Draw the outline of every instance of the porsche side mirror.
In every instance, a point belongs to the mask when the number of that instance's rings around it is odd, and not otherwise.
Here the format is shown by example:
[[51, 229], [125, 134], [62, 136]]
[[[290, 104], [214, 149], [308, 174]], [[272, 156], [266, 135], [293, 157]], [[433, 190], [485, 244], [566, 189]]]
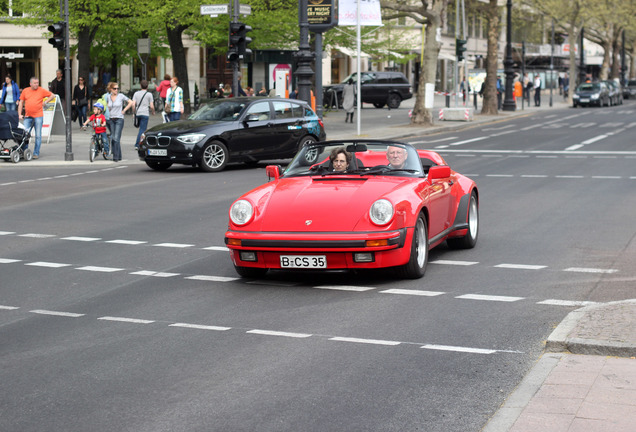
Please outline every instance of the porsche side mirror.
[[274, 180], [278, 180], [281, 174], [281, 166], [279, 165], [269, 165], [267, 166], [266, 167], [266, 173], [268, 177], [271, 181], [272, 177]]
[[434, 166], [429, 169], [428, 176], [429, 179], [432, 180], [451, 177], [450, 176], [451, 173], [450, 166], [446, 165], [442, 165], [440, 166]]

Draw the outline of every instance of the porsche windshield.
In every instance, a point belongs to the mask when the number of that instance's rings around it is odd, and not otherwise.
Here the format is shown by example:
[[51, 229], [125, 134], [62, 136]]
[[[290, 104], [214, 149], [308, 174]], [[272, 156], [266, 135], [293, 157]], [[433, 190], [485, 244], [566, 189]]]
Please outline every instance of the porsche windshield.
[[202, 106], [195, 112], [189, 116], [189, 120], [225, 121], [234, 121], [238, 119], [247, 104], [242, 102], [231, 99], [225, 99], [221, 100], [215, 101]]
[[384, 175], [414, 177], [423, 176], [423, 170], [417, 151], [411, 146], [393, 142], [383, 142], [339, 141], [335, 142], [316, 143], [303, 147], [284, 172], [284, 176], [337, 176]]

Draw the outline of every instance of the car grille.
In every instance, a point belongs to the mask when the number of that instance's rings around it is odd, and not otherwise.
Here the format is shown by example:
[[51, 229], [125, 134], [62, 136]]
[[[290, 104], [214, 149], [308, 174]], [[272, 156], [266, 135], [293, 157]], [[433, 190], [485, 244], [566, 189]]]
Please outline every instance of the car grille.
[[167, 147], [170, 143], [171, 138], [168, 136], [148, 136], [147, 138], [146, 136], [146, 141], [149, 146], [152, 146]]

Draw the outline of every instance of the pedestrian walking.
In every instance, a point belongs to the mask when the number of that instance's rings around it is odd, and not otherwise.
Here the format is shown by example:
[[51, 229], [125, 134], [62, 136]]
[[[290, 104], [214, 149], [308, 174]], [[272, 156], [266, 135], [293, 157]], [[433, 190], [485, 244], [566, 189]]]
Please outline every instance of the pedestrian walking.
[[74, 87], [72, 104], [77, 113], [77, 117], [80, 127], [86, 122], [88, 105], [88, 88], [85, 84], [85, 81], [83, 77], [78, 77], [78, 84]]
[[[39, 157], [42, 136], [43, 116], [43, 107], [57, 96], [53, 93], [39, 86], [39, 79], [33, 76], [30, 80], [30, 87], [24, 89], [20, 96], [18, 107], [19, 118], [24, 120], [24, 126], [27, 131], [34, 125], [35, 137], [35, 145], [33, 153], [33, 159], [38, 159]], [[25, 115], [21, 114], [24, 106]]]
[[541, 103], [541, 84], [542, 86], [541, 79], [538, 73], [535, 75], [534, 84], [534, 92], [535, 90], [534, 97], [534, 102], [536, 107], [539, 107]]
[[530, 100], [530, 95], [531, 91], [533, 88], [533, 83], [531, 79], [529, 77], [527, 72], [525, 73], [524, 74], [523, 83], [523, 87], [524, 97], [529, 106]]
[[563, 94], [564, 100], [567, 100], [568, 98], [569, 86], [569, 77], [568, 73], [565, 73], [565, 75], [563, 79]]
[[165, 106], [166, 96], [167, 91], [170, 87], [170, 83], [171, 77], [169, 74], [164, 74], [164, 78], [156, 88], [156, 90], [159, 94], [160, 99], [161, 99], [164, 106]]
[[17, 104], [20, 98], [20, 90], [16, 82], [12, 78], [10, 74], [6, 74], [5, 81], [2, 86], [2, 91], [0, 97], [0, 107], [4, 106], [6, 111], [17, 111]]
[[121, 161], [122, 157], [120, 140], [124, 125], [124, 113], [133, 106], [134, 102], [126, 96], [119, 93], [119, 86], [117, 83], [113, 83], [110, 94], [107, 98], [108, 109], [110, 117], [110, 129], [111, 133], [110, 140], [113, 157], [113, 161], [116, 162]]
[[349, 122], [353, 123], [354, 112], [355, 96], [355, 87], [352, 79], [349, 79], [343, 88], [343, 101], [342, 105], [346, 113], [346, 117], [345, 122]]
[[150, 113], [155, 114], [155, 113], [152, 95], [148, 91], [148, 81], [143, 79], [140, 83], [141, 89], [134, 94], [133, 97], [135, 117], [135, 126], [137, 126], [139, 130], [135, 143], [135, 148], [138, 149], [142, 134], [146, 131]]
[[469, 82], [468, 84], [465, 77], [463, 77], [461, 82], [460, 85], [460, 91], [462, 95], [463, 99], [464, 106], [467, 98], [467, 94], [471, 91]]
[[166, 94], [166, 99], [165, 112], [167, 113], [169, 122], [175, 121], [179, 120], [181, 115], [184, 111], [183, 95], [183, 91], [178, 85], [179, 81], [177, 77], [173, 77], [170, 82], [171, 86], [168, 90]]
[[498, 76], [497, 79], [496, 83], [497, 97], [498, 110], [502, 110], [502, 96], [504, 92], [503, 83], [502, 85], [501, 77]]
[[50, 91], [55, 94], [59, 97], [63, 112], [66, 117], [66, 106], [65, 99], [66, 101], [65, 87], [65, 83], [63, 79], [63, 73], [61, 69], [56, 70], [56, 77], [50, 84]]

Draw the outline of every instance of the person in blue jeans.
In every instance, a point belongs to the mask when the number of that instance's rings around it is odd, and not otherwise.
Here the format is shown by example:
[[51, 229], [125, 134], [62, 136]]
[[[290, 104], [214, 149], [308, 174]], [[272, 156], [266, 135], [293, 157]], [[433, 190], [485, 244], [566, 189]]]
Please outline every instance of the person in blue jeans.
[[168, 116], [169, 121], [175, 121], [179, 120], [184, 111], [183, 94], [183, 89], [177, 85], [179, 81], [177, 77], [173, 77], [170, 82], [171, 87], [168, 90], [166, 94], [166, 107], [169, 109]]
[[5, 81], [2, 86], [2, 91], [0, 97], [0, 106], [4, 106], [7, 111], [17, 111], [17, 105], [20, 98], [20, 90], [16, 82], [12, 78], [10, 74], [6, 74]]
[[107, 103], [110, 116], [109, 122], [111, 126], [110, 130], [111, 132], [110, 141], [113, 160], [115, 162], [121, 161], [122, 157], [120, 140], [124, 124], [124, 115], [127, 110], [131, 108], [134, 104], [133, 100], [124, 95], [119, 93], [119, 85], [115, 83], [111, 88], [111, 92], [107, 97]]
[[[33, 76], [30, 80], [30, 87], [25, 88], [21, 93], [18, 108], [18, 114], [20, 119], [24, 118], [24, 126], [27, 131], [34, 125], [35, 137], [35, 147], [33, 153], [33, 159], [38, 159], [41, 145], [43, 120], [43, 109], [46, 104], [56, 98], [56, 95], [45, 89], [39, 86], [39, 79]], [[21, 114], [24, 107], [25, 115]]]
[[147, 80], [142, 80], [140, 83], [141, 89], [133, 95], [134, 109], [135, 115], [139, 120], [138, 134], [134, 145], [136, 149], [138, 149], [141, 138], [147, 127], [150, 113], [155, 114], [153, 99], [153, 95], [148, 90], [148, 84]]

